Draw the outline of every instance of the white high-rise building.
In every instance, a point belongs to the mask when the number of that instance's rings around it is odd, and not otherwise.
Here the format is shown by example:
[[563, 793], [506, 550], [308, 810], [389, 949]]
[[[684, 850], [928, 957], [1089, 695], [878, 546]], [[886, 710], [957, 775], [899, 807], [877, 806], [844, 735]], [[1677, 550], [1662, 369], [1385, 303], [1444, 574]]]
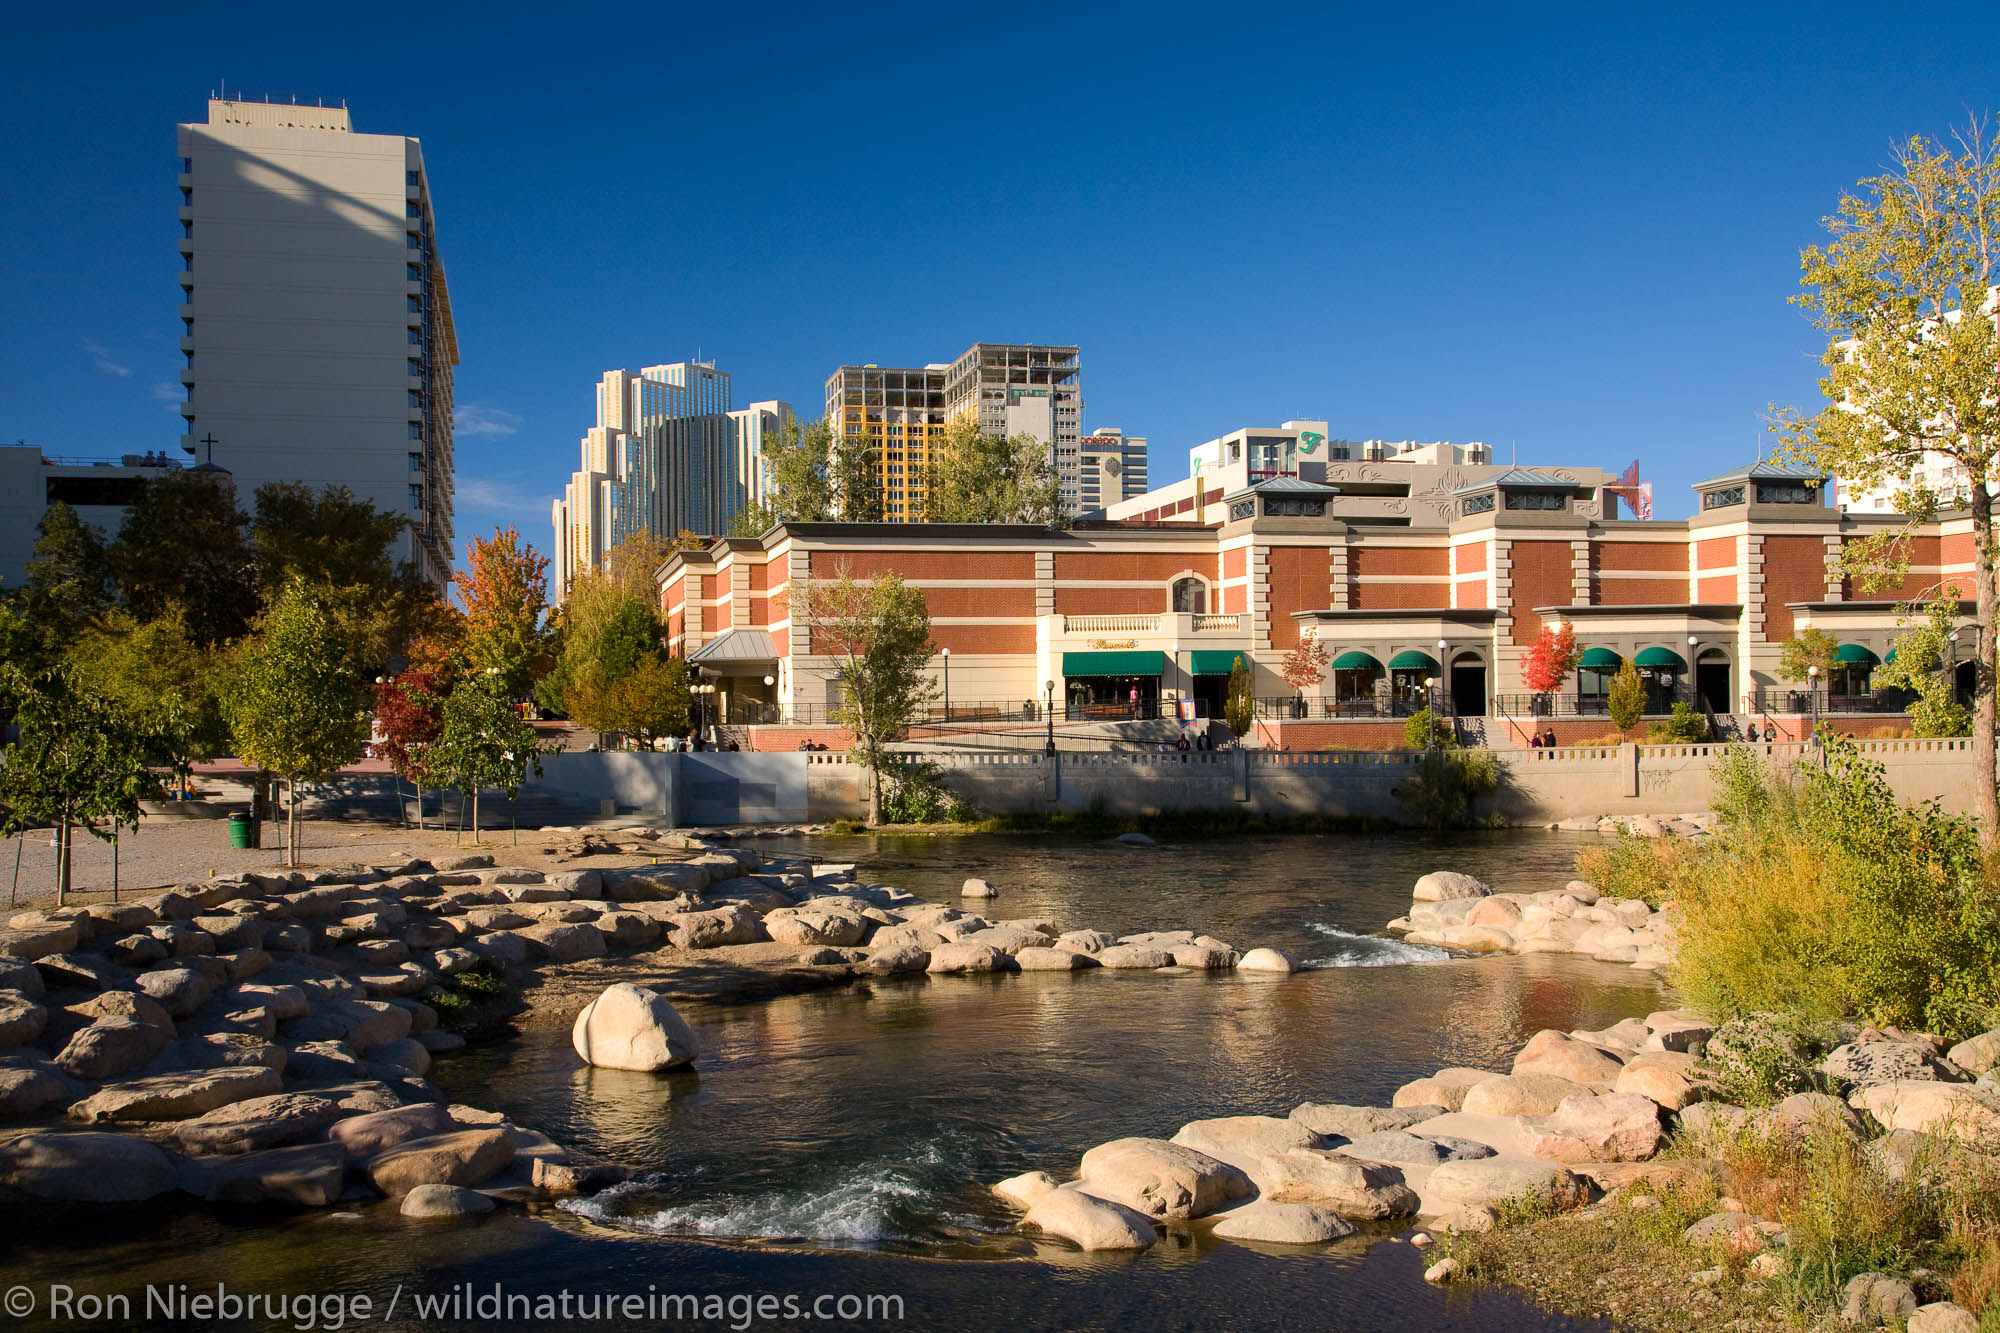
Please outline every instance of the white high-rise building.
[[1145, 494], [1148, 489], [1148, 440], [1142, 436], [1127, 436], [1119, 427], [1102, 427], [1080, 438], [1081, 463], [1078, 506], [1080, 512], [1087, 514], [1102, 510], [1110, 505]]
[[260, 485], [274, 481], [346, 487], [358, 498], [410, 519], [405, 557], [438, 585], [449, 581], [453, 556], [453, 376], [459, 357], [424, 157], [416, 138], [354, 133], [347, 108], [211, 99], [207, 123], [179, 125], [183, 384], [184, 450], [228, 470], [247, 509]]
[[681, 362], [605, 373], [596, 388], [597, 423], [580, 441], [580, 466], [550, 511], [555, 542], [551, 565], [551, 598], [559, 602], [577, 576], [600, 565], [619, 541], [641, 532], [671, 539], [686, 530], [708, 538], [723, 534], [736, 514], [769, 486], [762, 461], [762, 441], [791, 417], [790, 404], [766, 400], [739, 411], [731, 409], [731, 376], [708, 362]]

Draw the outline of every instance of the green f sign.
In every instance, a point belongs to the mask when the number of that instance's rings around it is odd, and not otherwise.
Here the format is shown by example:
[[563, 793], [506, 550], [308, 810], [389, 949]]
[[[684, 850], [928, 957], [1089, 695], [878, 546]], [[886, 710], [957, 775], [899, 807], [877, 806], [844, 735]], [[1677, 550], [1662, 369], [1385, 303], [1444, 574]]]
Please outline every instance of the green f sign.
[[1299, 453], [1311, 455], [1324, 442], [1325, 437], [1323, 433], [1308, 431], [1301, 431], [1299, 438]]

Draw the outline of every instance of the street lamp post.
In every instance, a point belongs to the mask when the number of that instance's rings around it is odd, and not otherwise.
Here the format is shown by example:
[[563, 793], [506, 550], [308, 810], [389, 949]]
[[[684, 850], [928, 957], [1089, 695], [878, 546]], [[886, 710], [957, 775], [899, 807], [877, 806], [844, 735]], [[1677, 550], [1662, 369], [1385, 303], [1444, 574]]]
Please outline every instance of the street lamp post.
[[945, 721], [949, 724], [951, 717], [949, 670], [951, 651], [949, 647], [945, 647], [940, 650], [943, 661], [943, 676]]
[[1700, 640], [1697, 636], [1690, 635], [1686, 641], [1689, 648], [1688, 665], [1688, 696], [1690, 705], [1698, 707], [1700, 702], [1697, 691], [1696, 670]]
[[1439, 665], [1439, 679], [1440, 685], [1438, 702], [1441, 709], [1445, 696], [1445, 688], [1450, 679], [1449, 653], [1448, 642], [1444, 637], [1436, 641], [1437, 658]]
[[1437, 675], [1426, 678], [1426, 711], [1428, 719], [1427, 736], [1427, 750], [1435, 750], [1437, 743], [1437, 699], [1436, 694], [1439, 683]]
[[[1820, 704], [1817, 687], [1820, 673], [1819, 668], [1816, 664], [1808, 667], [1809, 694], [1812, 741], [1815, 747], [1820, 747], [1820, 739], [1818, 731], [1818, 719], [1820, 711]], [[1824, 766], [1825, 757], [1822, 747], [1822, 761]]]
[[1045, 746], [1045, 754], [1053, 758], [1057, 752], [1053, 728], [1054, 717], [1053, 712], [1053, 695], [1055, 687], [1053, 680], [1045, 681], [1045, 713], [1047, 720], [1047, 738]]

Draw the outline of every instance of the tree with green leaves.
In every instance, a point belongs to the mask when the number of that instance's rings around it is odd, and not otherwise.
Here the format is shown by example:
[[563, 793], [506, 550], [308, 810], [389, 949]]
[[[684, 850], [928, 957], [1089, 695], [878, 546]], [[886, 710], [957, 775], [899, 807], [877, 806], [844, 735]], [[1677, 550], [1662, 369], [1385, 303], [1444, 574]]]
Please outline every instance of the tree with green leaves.
[[60, 652], [74, 635], [115, 604], [108, 574], [105, 545], [97, 532], [82, 520], [68, 504], [57, 500], [48, 505], [39, 524], [37, 540], [25, 569], [26, 581], [14, 599], [42, 652]]
[[251, 529], [259, 585], [266, 599], [275, 597], [294, 575], [319, 588], [330, 612], [350, 632], [359, 653], [356, 669], [367, 675], [408, 654], [416, 639], [439, 633], [453, 613], [413, 562], [397, 559], [394, 547], [408, 527], [408, 518], [357, 498], [344, 485], [314, 489], [299, 483], [271, 483], [257, 488]]
[[393, 677], [378, 678], [375, 687], [375, 721], [384, 738], [377, 751], [387, 761], [398, 780], [410, 780], [416, 790], [417, 824], [423, 828], [425, 788], [436, 785], [432, 750], [443, 729], [443, 704], [454, 682], [442, 671], [411, 667]]
[[496, 529], [492, 539], [474, 539], [468, 543], [466, 566], [455, 578], [455, 586], [465, 613], [464, 655], [475, 672], [497, 671], [505, 690], [516, 698], [525, 693], [535, 677], [547, 668], [542, 618], [546, 609], [546, 559], [522, 541], [516, 528]]
[[975, 418], [958, 417], [947, 426], [941, 445], [934, 445], [927, 472], [924, 517], [928, 522], [1053, 524], [1062, 518], [1059, 485], [1049, 445], [1031, 435], [1002, 436], [985, 433]]
[[1632, 661], [1627, 659], [1613, 678], [1607, 692], [1606, 704], [1607, 712], [1613, 724], [1622, 730], [1628, 730], [1638, 724], [1644, 715], [1647, 702], [1646, 684]]
[[221, 701], [229, 666], [223, 651], [196, 643], [185, 609], [171, 602], [155, 620], [141, 621], [114, 609], [74, 638], [66, 659], [87, 681], [144, 721], [157, 747], [151, 758], [168, 766], [179, 781], [188, 780], [194, 764], [225, 752], [230, 736]]
[[533, 727], [519, 716], [503, 673], [491, 667], [463, 678], [443, 702], [440, 732], [428, 755], [436, 780], [459, 790], [471, 803], [473, 842], [480, 840], [479, 797], [484, 788], [497, 787], [512, 799], [531, 772], [541, 773], [538, 739]]
[[260, 623], [256, 636], [244, 647], [235, 686], [224, 702], [238, 755], [263, 771], [281, 776], [287, 784], [286, 863], [297, 863], [297, 800], [299, 783], [319, 783], [359, 755], [367, 734], [360, 683], [353, 671], [353, 647], [316, 592], [301, 579], [293, 578]]
[[0, 701], [12, 711], [19, 739], [0, 755], [0, 833], [10, 837], [32, 827], [54, 827], [59, 847], [56, 902], [61, 907], [72, 885], [71, 834], [78, 827], [102, 841], [112, 841], [118, 828], [138, 825], [141, 800], [160, 795], [159, 778], [146, 765], [147, 752], [156, 743], [143, 722], [127, 706], [87, 683], [71, 665], [60, 664], [32, 675], [11, 665], [0, 669]]
[[1226, 688], [1224, 707], [1224, 720], [1239, 740], [1246, 740], [1253, 730], [1255, 713], [1253, 676], [1245, 655], [1238, 654], [1233, 661]]
[[185, 607], [188, 628], [197, 643], [207, 648], [242, 636], [259, 607], [252, 554], [246, 538], [247, 521], [237, 507], [235, 490], [225, 477], [188, 469], [142, 480], [118, 537], [109, 552], [109, 563], [126, 610], [141, 622], [159, 618], [172, 603]]
[[[1921, 738], [1968, 736], [1973, 724], [1972, 714], [1956, 697], [1955, 645], [1950, 637], [1956, 625], [1956, 607], [1952, 600], [1940, 599], [1930, 603], [1923, 623], [1898, 636], [1891, 659], [1877, 669], [1877, 684], [1912, 691], [1917, 696], [1904, 709], [1911, 719], [1913, 735]], [[1949, 593], [1955, 599], [1955, 587]]]
[[865, 583], [857, 581], [848, 567], [841, 566], [835, 579], [801, 580], [790, 587], [789, 612], [794, 624], [808, 627], [812, 654], [833, 659], [842, 697], [832, 719], [854, 735], [851, 757], [866, 766], [870, 775], [869, 822], [881, 822], [884, 775], [896, 771], [897, 761], [891, 747], [927, 709], [939, 690], [929, 670], [932, 651], [929, 614], [921, 591], [906, 584], [896, 573], [884, 573]]
[[778, 431], [766, 436], [763, 447], [770, 492], [767, 497], [746, 507], [731, 520], [730, 536], [756, 537], [780, 522], [880, 522], [883, 516], [879, 479], [870, 468], [868, 439], [864, 434], [846, 435], [824, 416], [805, 425], [788, 418]]
[[[1843, 559], [1865, 589], [1901, 584], [1909, 563], [1907, 536], [1948, 503], [1970, 508], [1978, 625], [1973, 692], [1974, 812], [1989, 841], [2000, 827], [2000, 790], [1996, 790], [1995, 707], [1996, 552], [1992, 485], [2000, 481], [2000, 396], [1993, 391], [2000, 346], [1994, 294], [2000, 250], [2000, 148], [1985, 117], [1975, 117], [1944, 144], [1917, 135], [1897, 147], [1889, 170], [1862, 180], [1824, 223], [1832, 239], [1801, 252], [1801, 293], [1793, 298], [1829, 337], [1820, 385], [1826, 404], [1811, 417], [1789, 408], [1776, 415], [1786, 455], [1865, 488], [1892, 485], [1905, 524], [1848, 544]], [[1963, 486], [1950, 498], [1912, 480], [1925, 462], [1954, 464]]]
[[1825, 684], [1835, 664], [1834, 657], [1838, 647], [1837, 637], [1826, 628], [1809, 626], [1798, 631], [1781, 645], [1777, 670], [1782, 679], [1793, 682], [1805, 682], [1816, 678]]

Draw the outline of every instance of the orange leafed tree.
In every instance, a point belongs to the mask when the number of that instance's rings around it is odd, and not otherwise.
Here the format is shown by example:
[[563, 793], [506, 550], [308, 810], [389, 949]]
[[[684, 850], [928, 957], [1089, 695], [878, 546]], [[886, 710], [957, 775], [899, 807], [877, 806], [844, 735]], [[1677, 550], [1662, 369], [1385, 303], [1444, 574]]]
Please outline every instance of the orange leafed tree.
[[1547, 694], [1560, 690], [1568, 676], [1576, 669], [1581, 655], [1573, 627], [1565, 621], [1558, 626], [1545, 623], [1522, 663], [1522, 680], [1535, 694]]
[[455, 576], [454, 585], [465, 614], [464, 653], [473, 671], [498, 673], [511, 693], [525, 691], [544, 652], [542, 620], [546, 609], [546, 572], [548, 560], [522, 541], [516, 528], [496, 529], [492, 539], [473, 539], [467, 545], [465, 569]]

